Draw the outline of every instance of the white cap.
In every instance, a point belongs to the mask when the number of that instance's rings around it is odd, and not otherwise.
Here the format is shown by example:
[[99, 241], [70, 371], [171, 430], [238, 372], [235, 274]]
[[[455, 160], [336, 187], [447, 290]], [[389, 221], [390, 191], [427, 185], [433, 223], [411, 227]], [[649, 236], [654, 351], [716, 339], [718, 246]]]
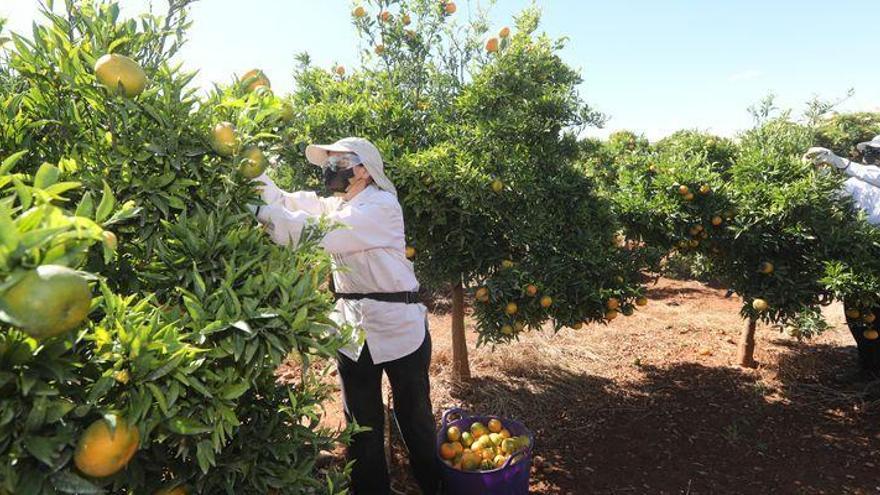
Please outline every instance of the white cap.
[[857, 145], [858, 152], [863, 152], [869, 147], [877, 149], [880, 149], [880, 135], [876, 135], [871, 141], [861, 143]]
[[326, 165], [330, 152], [349, 152], [357, 155], [375, 183], [379, 188], [397, 195], [396, 189], [394, 185], [384, 172], [384, 164], [380, 152], [372, 143], [365, 139], [354, 137], [348, 137], [329, 145], [309, 145], [304, 152], [308, 162], [322, 167]]

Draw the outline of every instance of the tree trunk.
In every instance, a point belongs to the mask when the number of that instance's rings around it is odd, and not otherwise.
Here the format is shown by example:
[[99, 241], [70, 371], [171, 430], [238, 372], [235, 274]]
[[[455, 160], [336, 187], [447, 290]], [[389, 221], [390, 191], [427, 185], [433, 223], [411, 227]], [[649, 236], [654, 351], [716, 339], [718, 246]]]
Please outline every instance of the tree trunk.
[[740, 366], [751, 368], [757, 367], [757, 363], [754, 359], [756, 323], [756, 319], [750, 318], [742, 332], [740, 338], [738, 359]]
[[469, 381], [471, 377], [469, 368], [467, 344], [465, 336], [464, 313], [464, 290], [460, 281], [453, 288], [452, 317], [452, 326], [453, 368], [452, 372], [453, 380], [460, 382], [465, 381]]

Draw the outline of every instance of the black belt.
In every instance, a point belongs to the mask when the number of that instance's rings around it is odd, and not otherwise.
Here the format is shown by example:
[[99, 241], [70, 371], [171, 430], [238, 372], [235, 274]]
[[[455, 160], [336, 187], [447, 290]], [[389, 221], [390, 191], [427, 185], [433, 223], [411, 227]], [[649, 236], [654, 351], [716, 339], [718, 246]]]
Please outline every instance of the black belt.
[[350, 300], [356, 300], [369, 299], [384, 302], [415, 304], [420, 302], [419, 292], [400, 292], [378, 293], [341, 293], [333, 292], [335, 300], [343, 299]]

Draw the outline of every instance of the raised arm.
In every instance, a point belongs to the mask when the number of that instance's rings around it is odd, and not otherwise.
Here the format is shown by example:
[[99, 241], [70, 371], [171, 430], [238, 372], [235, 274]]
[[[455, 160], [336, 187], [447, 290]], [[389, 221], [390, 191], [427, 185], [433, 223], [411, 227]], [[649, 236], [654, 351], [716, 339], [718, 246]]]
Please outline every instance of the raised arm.
[[260, 184], [259, 188], [263, 201], [269, 206], [280, 206], [292, 211], [301, 210], [313, 215], [321, 215], [327, 210], [324, 199], [319, 197], [316, 193], [309, 191], [286, 192], [279, 188], [268, 175], [263, 174], [253, 179]]
[[828, 149], [819, 147], [813, 147], [808, 150], [804, 157], [806, 161], [811, 162], [816, 165], [826, 164], [832, 166], [846, 174], [876, 187], [880, 187], [880, 167], [858, 163], [838, 156]]

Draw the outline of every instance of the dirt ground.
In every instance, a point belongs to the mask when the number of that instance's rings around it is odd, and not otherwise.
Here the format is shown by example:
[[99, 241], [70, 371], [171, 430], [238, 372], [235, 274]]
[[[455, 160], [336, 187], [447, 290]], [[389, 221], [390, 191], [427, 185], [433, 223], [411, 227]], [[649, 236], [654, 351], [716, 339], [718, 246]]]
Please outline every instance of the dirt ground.
[[[438, 416], [450, 407], [518, 419], [535, 433], [537, 462], [532, 471], [532, 494], [767, 494], [771, 493], [848, 494], [880, 493], [880, 385], [839, 387], [832, 380], [855, 362], [854, 348], [839, 305], [826, 308], [831, 331], [805, 344], [769, 327], [759, 328], [755, 371], [735, 366], [737, 336], [744, 324], [737, 314], [742, 302], [697, 282], [662, 279], [649, 292], [650, 305], [628, 318], [621, 317], [608, 325], [592, 325], [581, 330], [545, 331], [525, 335], [519, 343], [497, 348], [475, 348], [476, 335], [469, 331], [472, 383], [461, 385], [450, 380], [451, 347], [449, 315], [432, 313], [430, 320], [434, 349], [431, 369], [433, 406]], [[410, 479], [402, 446], [396, 442], [394, 472], [395, 487], [403, 493], [417, 493]], [[328, 405], [329, 424], [343, 420], [338, 402]]]

